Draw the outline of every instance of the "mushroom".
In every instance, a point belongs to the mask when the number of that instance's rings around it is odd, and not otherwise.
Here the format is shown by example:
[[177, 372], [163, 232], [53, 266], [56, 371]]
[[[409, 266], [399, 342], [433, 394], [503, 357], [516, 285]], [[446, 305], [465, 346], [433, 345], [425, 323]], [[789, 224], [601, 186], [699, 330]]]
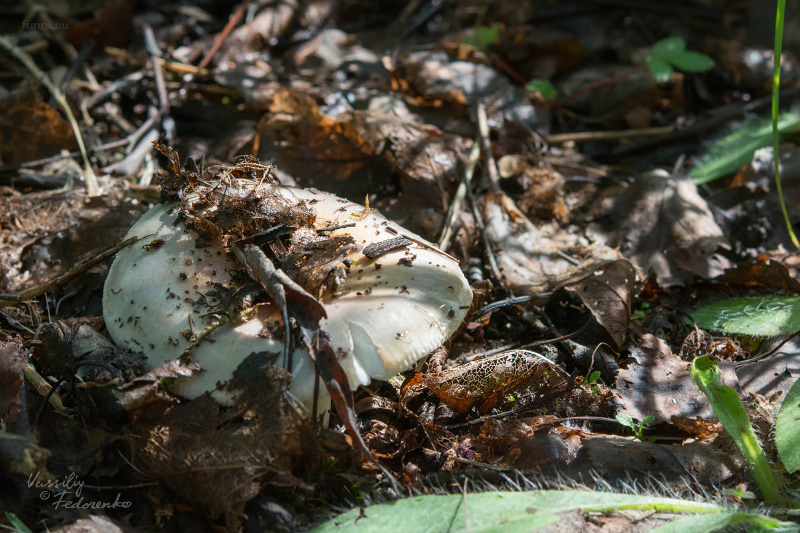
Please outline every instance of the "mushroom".
[[[241, 320], [225, 320], [225, 309], [246, 309], [253, 296], [253, 287], [234, 258], [219, 242], [198, 248], [198, 229], [188, 227], [179, 216], [180, 203], [174, 202], [153, 206], [129, 231], [127, 237], [145, 237], [137, 243], [119, 252], [111, 267], [104, 287], [103, 310], [109, 334], [118, 345], [147, 355], [150, 370], [187, 352], [203, 371], [190, 377], [177, 377], [172, 391], [190, 399], [209, 391], [220, 401], [229, 403], [233, 400], [218, 387], [230, 380], [238, 365], [252, 353], [273, 354], [280, 365], [284, 347], [283, 324], [280, 309], [273, 303], [263, 303], [249, 309]], [[343, 262], [351, 266], [331, 272], [331, 281], [318, 297], [328, 316], [319, 323], [328, 336], [353, 389], [374, 379], [387, 379], [404, 370], [445, 342], [461, 323], [471, 302], [472, 292], [456, 261], [425, 240], [390, 221], [373, 210], [315, 189], [300, 189], [268, 183], [260, 185], [290, 204], [311, 208], [315, 216], [313, 226], [318, 233], [321, 228], [347, 226], [322, 233], [333, 237], [350, 235], [355, 242]], [[289, 390], [308, 407], [313, 403], [316, 373], [313, 362], [304, 348], [295, 348], [291, 355], [293, 379]], [[329, 405], [325, 388], [320, 386], [321, 406]]]

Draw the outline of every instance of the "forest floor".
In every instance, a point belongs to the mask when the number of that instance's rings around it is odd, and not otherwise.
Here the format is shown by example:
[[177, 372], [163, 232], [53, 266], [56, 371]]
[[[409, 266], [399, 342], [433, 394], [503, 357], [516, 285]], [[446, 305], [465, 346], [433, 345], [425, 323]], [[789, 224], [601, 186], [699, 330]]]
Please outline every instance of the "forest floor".
[[[759, 491], [743, 459], [691, 377], [690, 364], [696, 356], [713, 355], [724, 382], [739, 394], [770, 461], [780, 463], [772, 437], [778, 408], [800, 373], [799, 323], [760, 334], [725, 334], [724, 315], [698, 326], [697, 308], [733, 297], [780, 297], [800, 294], [798, 255], [783, 220], [775, 183], [767, 117], [771, 103], [774, 15], [755, 2], [553, 1], [510, 2], [366, 1], [161, 3], [110, 0], [89, 2], [37, 2], [37, 8], [1, 8], [0, 107], [0, 470], [11, 482], [0, 488], [1, 523], [39, 530], [304, 530], [354, 505], [393, 498], [399, 492], [462, 492], [467, 479], [476, 489], [524, 487], [643, 490], [670, 495], [734, 500]], [[248, 155], [273, 165], [282, 184], [326, 191], [371, 208], [440, 247], [458, 261], [475, 295], [464, 323], [441, 351], [400, 376], [353, 392], [358, 431], [382, 470], [355, 446], [342, 416], [333, 413], [328, 427], [291, 417], [279, 404], [281, 386], [261, 393], [278, 416], [256, 422], [205, 397], [189, 402], [164, 393], [141, 356], [115, 347], [103, 319], [103, 287], [111, 262], [131, 225], [161, 198], [161, 182], [182, 171], [152, 147], [155, 141], [208, 168]], [[792, 135], [800, 120], [792, 111], [800, 94], [795, 42], [789, 41], [783, 59], [782, 191], [793, 223], [800, 222], [800, 168]], [[667, 517], [576, 514], [564, 518], [564, 527], [614, 531], [653, 528]], [[670, 64], [667, 40], [690, 60]]]

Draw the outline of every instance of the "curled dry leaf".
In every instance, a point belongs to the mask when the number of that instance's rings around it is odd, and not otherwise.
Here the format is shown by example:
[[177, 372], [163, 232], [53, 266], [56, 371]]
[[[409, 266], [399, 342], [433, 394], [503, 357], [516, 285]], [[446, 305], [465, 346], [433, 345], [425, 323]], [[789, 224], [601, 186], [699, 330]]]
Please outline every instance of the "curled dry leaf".
[[[609, 343], [615, 351], [619, 351], [624, 343], [630, 319], [636, 278], [636, 271], [628, 261], [622, 259], [602, 265], [593, 273], [576, 284], [565, 287], [566, 291], [578, 296], [583, 304], [591, 313], [590, 323], [576, 324], [572, 325], [581, 328], [580, 333], [571, 340], [588, 345], [594, 345], [604, 342]], [[557, 293], [552, 297], [557, 298]]]
[[351, 121], [346, 120], [342, 117], [332, 118], [325, 115], [310, 96], [303, 92], [282, 88], [275, 93], [270, 109], [270, 117], [263, 134], [280, 142], [281, 153], [287, 157], [279, 157], [279, 164], [292, 175], [298, 176], [307, 175], [309, 161], [319, 161], [324, 173], [333, 174], [335, 179], [344, 180], [365, 165], [372, 153], [372, 148], [363, 138]]

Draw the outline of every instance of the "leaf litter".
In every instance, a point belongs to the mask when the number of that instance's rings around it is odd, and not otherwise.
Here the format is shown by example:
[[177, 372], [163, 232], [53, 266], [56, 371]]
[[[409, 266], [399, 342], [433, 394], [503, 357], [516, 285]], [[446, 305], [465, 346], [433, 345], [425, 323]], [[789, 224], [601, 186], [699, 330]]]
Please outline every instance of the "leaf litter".
[[[111, 1], [93, 14], [68, 11], [54, 15], [70, 23], [65, 38], [82, 47], [87, 31], [109, 48], [83, 51], [60, 85], [79, 109], [97, 170], [127, 158], [126, 180], [101, 175], [102, 195], [90, 197], [83, 188], [80, 168], [59, 151], [75, 150], [71, 129], [35, 81], [4, 82], [0, 191], [0, 392], [0, 469], [16, 488], [6, 507], [27, 523], [78, 528], [84, 524], [173, 529], [191, 523], [231, 529], [271, 527], [286, 531], [307, 528], [334, 509], [368, 496], [436, 486], [436, 480], [498, 480], [497, 471], [588, 480], [594, 473], [613, 483], [659, 478], [673, 491], [687, 482], [697, 491], [732, 487], [749, 479], [687, 371], [692, 356], [719, 356], [723, 380], [748, 401], [755, 427], [769, 441], [774, 405], [788, 392], [798, 372], [795, 339], [744, 336], [686, 319], [701, 306], [733, 298], [788, 299], [798, 293], [797, 265], [774, 218], [769, 155], [762, 152], [724, 168], [737, 176], [698, 188], [685, 174], [680, 154], [697, 155], [708, 111], [738, 112], [742, 98], [763, 99], [765, 75], [741, 59], [756, 48], [730, 48], [724, 34], [700, 29], [709, 12], [685, 23], [689, 38], [677, 48], [711, 54], [726, 75], [674, 71], [660, 84], [627, 59], [673, 33], [669, 21], [635, 9], [638, 24], [657, 37], [649, 42], [610, 12], [599, 15], [591, 32], [580, 30], [581, 15], [527, 13], [528, 6], [486, 5], [480, 25], [468, 5], [427, 4], [416, 11], [392, 4], [380, 9], [353, 1], [307, 8], [254, 4], [255, 16], [243, 18], [244, 10], [141, 8], [155, 31], [158, 53], [131, 42], [130, 17], [108, 16], [127, 6]], [[275, 180], [327, 190], [368, 205], [434, 243], [448, 230], [453, 236], [447, 252], [458, 257], [477, 295], [463, 328], [423, 364], [390, 382], [376, 382], [352, 395], [322, 334], [311, 335], [323, 380], [338, 391], [327, 428], [299, 416], [286, 389], [290, 376], [265, 364], [275, 354], [253, 353], [228, 386], [243, 392], [241, 405], [225, 406], [206, 396], [189, 401], [169, 394], [171, 380], [201, 371], [191, 360], [173, 361], [145, 374], [139, 358], [109, 343], [98, 302], [108, 263], [94, 265], [66, 285], [49, 285], [50, 292], [21, 301], [16, 296], [117, 244], [138, 215], [161, 198], [176, 198], [180, 189], [200, 191], [198, 202], [182, 209], [208, 242], [222, 238], [226, 245], [262, 232], [295, 232], [307, 215], [278, 207], [275, 219], [255, 229], [250, 197], [230, 182], [225, 191], [204, 188], [206, 171], [233, 163], [233, 179]], [[271, 250], [279, 268], [306, 293], [290, 306], [297, 321], [314, 326], [315, 301], [352, 243], [297, 242], [296, 250]], [[41, 512], [40, 495], [26, 483], [33, 472], [55, 481], [74, 473], [100, 487], [118, 487], [144, 519], [115, 511]], [[613, 419], [617, 412], [656, 423], [643, 429], [656, 442], [640, 442]], [[128, 159], [128, 153], [163, 130], [172, 149]], [[533, 79], [550, 83], [555, 95], [545, 101], [524, 88]], [[65, 71], [72, 53], [53, 54], [58, 38], [40, 56]], [[18, 65], [6, 62], [7, 81], [28, 78]], [[42, 34], [38, 27], [17, 36], [25, 46]], [[90, 489], [93, 501], [105, 501], [105, 490]], [[273, 288], [290, 283], [263, 284], [260, 299]], [[787, 198], [797, 196], [796, 183], [789, 180]], [[478, 127], [482, 108], [488, 127]]]

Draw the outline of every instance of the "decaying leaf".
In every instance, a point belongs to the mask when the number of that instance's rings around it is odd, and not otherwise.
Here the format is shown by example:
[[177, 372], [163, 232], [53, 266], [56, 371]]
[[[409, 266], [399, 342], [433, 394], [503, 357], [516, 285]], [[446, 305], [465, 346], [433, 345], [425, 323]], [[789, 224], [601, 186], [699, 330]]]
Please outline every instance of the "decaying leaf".
[[[133, 432], [141, 441], [136, 450], [136, 466], [178, 492], [186, 500], [211, 517], [224, 516], [229, 528], [236, 528], [240, 522], [245, 503], [271, 483], [281, 486], [290, 481], [299, 489], [310, 488], [292, 476], [291, 468], [301, 456], [308, 460], [314, 452], [312, 440], [303, 438], [303, 431], [308, 431], [301, 417], [286, 400], [285, 392], [289, 376], [270, 364], [264, 354], [252, 354], [241, 366], [228, 386], [248, 391], [240, 397], [237, 416], [233, 416], [208, 395], [175, 407], [155, 419], [142, 418], [133, 427]], [[246, 385], [254, 376], [260, 376], [258, 389]], [[130, 414], [138, 420], [135, 410]]]
[[53, 108], [38, 99], [17, 92], [7, 95], [0, 103], [0, 161], [4, 166], [55, 155], [62, 149], [73, 150], [78, 147], [73, 131], [65, 119]]
[[[722, 270], [711, 265], [712, 256], [719, 248], [727, 248], [728, 244], [720, 228], [716, 223], [705, 200], [698, 194], [696, 185], [686, 176], [671, 175], [664, 171], [656, 170], [638, 176], [625, 192], [610, 200], [605, 209], [608, 219], [604, 228], [595, 227], [595, 233], [611, 246], [618, 246], [621, 252], [636, 265], [644, 270], [655, 269], [659, 283], [665, 286], [679, 283], [684, 277], [666, 252], [675, 253], [682, 249], [689, 250], [693, 256], [690, 262], [683, 264], [694, 264], [694, 273], [712, 277], [721, 274]], [[706, 258], [706, 267], [699, 268], [697, 254]]]
[[325, 166], [325, 171], [333, 174], [338, 179], [345, 179], [365, 164], [373, 151], [357, 131], [352, 123], [339, 118], [333, 119], [322, 113], [311, 97], [303, 93], [281, 88], [274, 96], [270, 110], [272, 114], [265, 131], [267, 135], [278, 140], [291, 157], [281, 162], [281, 166], [294, 175], [305, 175], [302, 170], [297, 173], [293, 171], [294, 163], [308, 165], [308, 159], [317, 160]]
[[526, 384], [542, 392], [560, 388], [566, 384], [564, 372], [548, 359], [536, 353], [525, 350], [513, 350], [478, 360], [434, 374], [428, 375], [426, 380], [429, 387], [445, 404], [459, 414], [464, 414], [475, 405], [482, 414], [488, 412], [510, 392], [516, 388]]
[[[628, 414], [635, 419], [641, 420], [650, 415], [655, 416], [655, 422], [671, 422], [672, 417], [713, 419], [713, 414], [710, 405], [705, 397], [692, 381], [689, 369], [690, 364], [672, 353], [668, 345], [661, 339], [649, 334], [643, 336], [631, 352], [632, 358], [627, 367], [620, 370], [616, 382], [620, 405], [620, 411]], [[720, 369], [726, 382], [735, 383], [734, 366], [730, 363], [721, 363]]]
[[487, 198], [484, 217], [488, 237], [494, 249], [501, 275], [506, 286], [516, 294], [544, 292], [566, 284], [580, 280], [608, 261], [620, 258], [619, 253], [603, 244], [591, 243], [581, 235], [561, 228], [554, 223], [536, 227], [513, 204], [508, 197], [489, 194]]
[[[582, 315], [576, 317], [574, 312], [570, 313], [574, 319], [569, 322], [570, 332], [578, 331], [572, 340], [581, 344], [596, 345], [604, 342], [610, 344], [614, 350], [619, 351], [623, 345], [627, 334], [634, 294], [634, 287], [636, 279], [636, 270], [627, 260], [617, 260], [598, 267], [596, 271], [575, 284], [564, 287], [565, 291], [577, 296], [590, 313], [587, 317]], [[547, 309], [553, 308], [559, 296], [558, 291], [552, 297]]]
[[790, 291], [796, 293], [800, 293], [800, 282], [791, 276], [785, 266], [777, 261], [764, 260], [760, 258], [755, 260], [746, 262], [726, 270], [717, 280], [734, 286], [753, 287], [761, 287], [774, 290]]

